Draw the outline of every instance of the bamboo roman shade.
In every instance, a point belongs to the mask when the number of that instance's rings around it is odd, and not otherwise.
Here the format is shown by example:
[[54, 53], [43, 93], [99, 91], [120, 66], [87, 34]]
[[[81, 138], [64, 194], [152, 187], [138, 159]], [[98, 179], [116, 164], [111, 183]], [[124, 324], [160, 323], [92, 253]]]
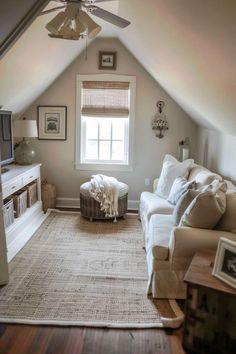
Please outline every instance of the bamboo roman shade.
[[83, 81], [82, 88], [82, 116], [108, 117], [129, 117], [129, 92], [130, 86], [129, 82], [98, 81]]

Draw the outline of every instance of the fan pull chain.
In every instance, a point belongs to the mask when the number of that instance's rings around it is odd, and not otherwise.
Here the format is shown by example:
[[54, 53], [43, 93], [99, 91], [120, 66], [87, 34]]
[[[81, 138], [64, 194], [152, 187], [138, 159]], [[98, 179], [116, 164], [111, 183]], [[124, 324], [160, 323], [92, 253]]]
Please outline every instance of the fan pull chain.
[[88, 58], [87, 59], [88, 47], [88, 30], [85, 32], [87, 32], [86, 35], [86, 46], [85, 57], [86, 62]]

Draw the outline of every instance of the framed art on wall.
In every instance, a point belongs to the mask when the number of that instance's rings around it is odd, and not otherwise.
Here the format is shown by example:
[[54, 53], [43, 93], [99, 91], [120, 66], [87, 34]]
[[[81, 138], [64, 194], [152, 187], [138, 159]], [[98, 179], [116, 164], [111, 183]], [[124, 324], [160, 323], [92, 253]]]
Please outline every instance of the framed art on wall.
[[215, 262], [212, 274], [224, 282], [233, 287], [236, 288], [236, 242], [230, 240], [225, 238], [221, 237], [219, 241], [216, 255], [215, 260]]
[[99, 69], [104, 70], [116, 70], [116, 52], [104, 52], [100, 51], [99, 54]]
[[38, 106], [38, 140], [67, 140], [67, 106]]

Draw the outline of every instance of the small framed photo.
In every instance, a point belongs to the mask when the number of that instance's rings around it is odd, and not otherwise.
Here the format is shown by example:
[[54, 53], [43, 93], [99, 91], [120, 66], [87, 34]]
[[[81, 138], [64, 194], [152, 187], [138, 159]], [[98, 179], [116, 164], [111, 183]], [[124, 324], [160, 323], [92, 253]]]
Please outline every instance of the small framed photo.
[[116, 70], [117, 61], [116, 58], [117, 53], [115, 52], [104, 52], [100, 51], [99, 54], [99, 69], [102, 70]]
[[67, 106], [38, 106], [38, 140], [67, 140]]
[[236, 242], [227, 239], [222, 237], [219, 241], [216, 255], [215, 262], [212, 274], [221, 280], [234, 288], [236, 288]]

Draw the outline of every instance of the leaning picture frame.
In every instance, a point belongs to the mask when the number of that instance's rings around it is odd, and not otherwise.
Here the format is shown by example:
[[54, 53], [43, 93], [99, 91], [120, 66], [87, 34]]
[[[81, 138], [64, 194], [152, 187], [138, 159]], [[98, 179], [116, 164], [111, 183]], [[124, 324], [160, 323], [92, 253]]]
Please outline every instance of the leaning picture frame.
[[230, 240], [223, 237], [221, 237], [218, 244], [216, 256], [212, 274], [227, 284], [233, 287], [234, 288], [236, 288], [236, 242]]
[[108, 52], [100, 51], [99, 54], [99, 69], [102, 70], [116, 70], [117, 61], [116, 56], [117, 58], [117, 53], [115, 52]]
[[67, 140], [67, 106], [37, 106], [38, 114], [37, 118], [38, 126], [38, 140]]

